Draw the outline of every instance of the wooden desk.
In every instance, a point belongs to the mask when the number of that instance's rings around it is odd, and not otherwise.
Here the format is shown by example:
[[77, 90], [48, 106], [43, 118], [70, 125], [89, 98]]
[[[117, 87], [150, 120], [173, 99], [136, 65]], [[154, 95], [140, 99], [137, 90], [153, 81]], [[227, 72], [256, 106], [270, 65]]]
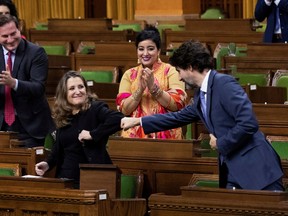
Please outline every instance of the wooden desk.
[[31, 42], [40, 41], [70, 41], [72, 45], [72, 52], [77, 50], [78, 46], [81, 41], [127, 41], [131, 40], [133, 41], [135, 37], [135, 32], [126, 30], [120, 31], [103, 30], [99, 31], [91, 29], [92, 30], [87, 31], [83, 31], [75, 29], [74, 29], [70, 31], [58, 29], [59, 30], [43, 30], [29, 29], [29, 37]]
[[[282, 136], [288, 136], [288, 120], [287, 116], [288, 106], [283, 104], [267, 104], [253, 103], [253, 109], [256, 115], [256, 117], [258, 121], [260, 129], [267, 137], [267, 135]], [[199, 137], [200, 133], [207, 133], [207, 131], [202, 123], [203, 122], [197, 122], [193, 123], [193, 130], [192, 132], [193, 138], [198, 137]]]
[[212, 48], [210, 49], [214, 51], [218, 43], [228, 43], [233, 42], [239, 44], [244, 44], [257, 42], [261, 42], [263, 39], [263, 34], [258, 32], [250, 31], [252, 32], [240, 32], [240, 33], [235, 31], [225, 32], [211, 32], [203, 30], [202, 32], [196, 31], [196, 32], [192, 30], [180, 31], [164, 30], [163, 33], [163, 41], [164, 41], [166, 45], [165, 47], [169, 47], [170, 44], [177, 44], [182, 43], [185, 41], [193, 39], [194, 40], [198, 40], [203, 43], [207, 43], [205, 44]]
[[111, 198], [119, 198], [120, 196], [121, 182], [120, 176], [121, 172], [117, 166], [110, 164], [80, 164], [80, 189], [89, 190], [96, 190], [103, 189], [105, 188], [109, 193]]
[[[126, 67], [131, 65], [136, 66], [137, 62], [135, 62], [135, 54], [133, 51], [130, 56], [126, 56], [118, 55], [117, 56], [113, 55], [108, 56], [106, 55], [102, 56], [102, 55], [93, 54], [89, 55], [85, 54], [75, 54], [75, 63], [73, 67], [73, 69], [77, 70], [78, 69], [82, 66], [89, 66], [93, 65], [102, 66], [110, 66], [119, 67], [120, 69], [124, 68], [128, 68]], [[120, 76], [121, 78], [121, 73]]]
[[48, 29], [51, 30], [59, 30], [57, 29], [66, 30], [70, 30], [72, 31], [76, 29], [79, 30], [85, 31], [93, 29], [94, 30], [112, 30], [112, 19], [104, 18], [95, 18], [75, 19], [65, 19], [61, 18], [61, 19], [50, 18], [49, 20], [48, 18]]
[[0, 148], [10, 148], [10, 140], [12, 139], [16, 139], [17, 137], [17, 133], [13, 132], [0, 131]]
[[228, 19], [186, 19], [185, 22], [185, 28], [186, 30], [197, 31], [203, 31], [203, 26], [205, 26], [205, 30], [211, 32], [215, 34], [218, 34], [219, 30], [221, 32], [239, 32], [237, 33], [244, 32], [248, 32], [248, 33], [255, 30], [254, 28], [253, 30], [253, 19], [234, 19], [230, 18]]
[[287, 105], [279, 104], [253, 104], [253, 108], [259, 123], [260, 129], [267, 135], [282, 135], [287, 136], [288, 134], [288, 120], [287, 115], [288, 107]]
[[[247, 56], [252, 57], [257, 57], [261, 56], [270, 57], [283, 57], [283, 53], [287, 53], [288, 51], [288, 44], [284, 43], [265, 43], [259, 42], [261, 43], [251, 43], [247, 44]], [[266, 53], [265, 54], [265, 55], [262, 54]]]
[[252, 103], [257, 103], [280, 104], [284, 104], [284, 103], [287, 99], [287, 91], [285, 87], [267, 86], [247, 85], [243, 87], [245, 91]]
[[0, 148], [0, 162], [7, 163], [18, 163], [21, 165], [22, 169], [22, 175], [36, 175], [35, 170], [35, 164], [45, 159], [46, 157], [47, 152], [44, 148], [40, 148], [36, 147], [38, 148], [28, 148]]
[[258, 56], [250, 56], [252, 57], [246, 56], [238, 57], [224, 56], [223, 59], [223, 67], [225, 68], [229, 68], [232, 66], [236, 66], [237, 70], [237, 72], [246, 73], [254, 73], [267, 74], [270, 70], [275, 71], [279, 69], [284, 69], [288, 68], [288, 57], [284, 55], [280, 57], [274, 56], [270, 56], [260, 55]]
[[106, 190], [82, 190], [46, 188], [48, 189], [30, 187], [6, 186], [0, 185], [0, 215], [13, 215], [17, 216], [24, 215], [30, 216], [35, 215], [57, 215], [98, 216], [110, 216], [114, 215], [123, 216], [143, 216], [146, 211], [146, 199], [127, 199], [123, 200], [115, 199], [110, 199]]
[[[96, 93], [96, 95], [100, 98], [110, 99], [114, 99], [115, 100], [117, 96], [119, 89], [119, 83], [102, 83], [90, 81], [88, 83], [89, 89], [90, 87], [91, 92]], [[114, 103], [116, 103], [115, 101]]]
[[208, 173], [213, 174], [218, 173], [217, 160], [216, 158], [207, 158], [195, 157], [193, 148], [199, 144], [198, 141], [184, 140], [169, 140], [147, 139], [138, 139], [128, 138], [110, 137], [108, 141], [108, 151], [114, 164], [118, 166], [122, 170], [127, 170], [136, 173], [141, 170], [144, 175], [144, 180], [143, 197], [147, 198], [153, 193], [157, 193], [159, 192], [172, 195], [180, 194], [180, 187], [188, 184], [193, 173]]
[[10, 187], [17, 186], [29, 187], [38, 188], [43, 188], [48, 189], [52, 188], [59, 189], [69, 188], [72, 189], [73, 187], [73, 180], [66, 179], [52, 178], [39, 177], [27, 176], [21, 176], [23, 177], [15, 176], [0, 176], [0, 185], [4, 186], [12, 186]]
[[288, 210], [287, 199], [288, 201], [288, 192], [257, 191], [249, 190], [238, 190], [216, 189], [201, 187], [181, 187], [181, 196], [169, 196], [161, 194], [152, 194], [149, 199], [149, 206], [151, 210], [151, 216], [172, 216], [179, 215], [183, 216], [214, 215], [227, 215], [231, 216], [242, 215], [250, 215], [248, 216], [257, 215], [286, 215]]

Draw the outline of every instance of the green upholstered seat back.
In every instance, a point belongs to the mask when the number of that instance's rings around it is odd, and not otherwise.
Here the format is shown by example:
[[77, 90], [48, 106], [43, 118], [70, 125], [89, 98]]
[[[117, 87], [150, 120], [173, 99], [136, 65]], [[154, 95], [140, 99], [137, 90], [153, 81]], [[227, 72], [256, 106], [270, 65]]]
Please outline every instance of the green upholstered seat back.
[[265, 23], [260, 23], [261, 27], [260, 28], [256, 28], [256, 32], [265, 32], [267, 24]]
[[37, 30], [48, 30], [48, 23], [36, 23], [35, 28]]
[[287, 101], [288, 99], [288, 76], [286, 75], [284, 75], [280, 77], [276, 82], [276, 86], [281, 87], [286, 87], [287, 93]]
[[271, 144], [282, 160], [287, 160], [288, 158], [288, 141], [272, 141]]
[[95, 45], [94, 47], [92, 46], [83, 46], [81, 50], [80, 49], [79, 53], [84, 54], [94, 54], [95, 52]]
[[42, 47], [44, 48], [46, 53], [48, 54], [46, 55], [66, 55], [66, 48], [65, 46], [57, 45], [43, 45]]
[[44, 148], [47, 149], [51, 150], [53, 146], [54, 142], [54, 140], [53, 136], [49, 133], [45, 138], [44, 144]]
[[168, 24], [168, 23], [166, 24], [162, 23], [164, 24], [159, 24], [158, 23], [157, 28], [160, 34], [161, 39], [163, 39], [162, 35], [163, 31], [163, 30], [168, 29], [170, 29], [174, 31], [181, 31], [185, 30], [185, 27], [178, 24]]
[[219, 181], [217, 180], [200, 180], [198, 181], [197, 181], [195, 185], [201, 187], [208, 187], [215, 188], [219, 188]]
[[135, 198], [136, 194], [137, 186], [137, 179], [136, 175], [126, 175], [122, 174], [121, 177], [121, 185], [120, 198]]
[[238, 72], [233, 74], [235, 77], [239, 79], [239, 84], [245, 86], [243, 85], [251, 84], [255, 84], [259, 86], [267, 86], [267, 74], [260, 74], [242, 73], [238, 73]]
[[117, 24], [117, 26], [113, 26], [112, 29], [114, 31], [119, 31], [128, 30], [130, 29], [136, 32], [140, 32], [141, 30], [141, 25], [137, 23], [133, 24]]
[[15, 174], [13, 170], [14, 169], [6, 168], [0, 168], [0, 176], [14, 176]]
[[217, 151], [216, 150], [212, 150], [209, 143], [210, 141], [210, 139], [202, 139], [200, 146], [203, 149], [208, 149], [211, 151], [207, 152], [203, 152], [201, 155], [201, 157], [217, 157], [218, 155]]
[[[216, 69], [219, 70], [221, 69], [221, 60], [224, 56], [228, 56], [228, 48], [226, 47], [221, 47], [221, 48], [217, 56], [216, 57]], [[235, 53], [237, 57], [244, 56], [246, 56], [247, 55], [245, 51], [247, 50], [247, 47], [236, 47], [236, 53]]]
[[111, 83], [113, 80], [113, 71], [104, 71], [98, 70], [100, 71], [81, 71], [81, 75], [85, 78], [86, 81], [91, 80], [96, 81], [94, 82], [98, 82]]
[[225, 18], [225, 14], [223, 14], [220, 8], [208, 8], [204, 13], [200, 15], [200, 18], [203, 19], [221, 19]]
[[186, 132], [185, 137], [187, 140], [191, 140], [192, 138], [192, 124], [188, 124], [186, 127]]

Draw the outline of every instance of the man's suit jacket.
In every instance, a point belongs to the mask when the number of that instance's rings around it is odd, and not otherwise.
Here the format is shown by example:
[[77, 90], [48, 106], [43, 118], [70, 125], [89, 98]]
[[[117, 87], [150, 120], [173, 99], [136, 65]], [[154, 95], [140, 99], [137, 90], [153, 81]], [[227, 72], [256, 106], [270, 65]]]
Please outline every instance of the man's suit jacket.
[[[149, 133], [161, 130], [166, 130], [171, 128], [183, 126], [190, 123], [198, 120], [202, 120], [209, 132], [217, 138], [217, 146], [221, 161], [225, 161], [229, 171], [243, 189], [262, 189], [280, 178], [283, 174], [281, 164], [279, 157], [265, 138], [262, 132], [258, 131], [258, 124], [252, 109], [252, 105], [243, 89], [232, 76], [217, 73], [216, 71], [211, 71], [208, 82], [207, 97], [207, 122], [203, 117], [200, 106], [199, 91], [196, 92], [194, 99], [194, 104], [188, 106], [177, 112], [160, 115], [147, 116], [142, 118], [142, 124], [145, 133]], [[226, 174], [225, 171], [220, 169], [220, 185], [226, 185], [222, 176]]]
[[[45, 94], [45, 84], [48, 73], [48, 58], [43, 48], [39, 47], [32, 43], [22, 39], [16, 51], [15, 56], [12, 74], [12, 77], [18, 79], [18, 87], [17, 91], [11, 90], [12, 99], [18, 118], [22, 125], [32, 138], [33, 137], [39, 139], [45, 138], [46, 135], [56, 129], [55, 128], [54, 123], [52, 119], [50, 109]], [[4, 86], [0, 85], [0, 127], [3, 123], [4, 119], [4, 103], [5, 99], [4, 92]], [[2, 46], [0, 46], [0, 70], [2, 71], [6, 70], [4, 55]]]
[[[276, 10], [277, 6], [272, 2], [271, 6], [267, 6], [264, 0], [258, 0], [258, 1], [255, 8], [255, 14], [254, 14], [257, 21], [262, 22], [267, 18], [267, 24], [266, 29], [264, 35], [263, 42], [270, 43], [272, 42], [273, 34], [274, 34], [276, 14]], [[283, 42], [286, 41], [288, 42], [288, 2], [287, 0], [283, 0], [278, 4], [280, 15], [281, 28], [282, 34]]]

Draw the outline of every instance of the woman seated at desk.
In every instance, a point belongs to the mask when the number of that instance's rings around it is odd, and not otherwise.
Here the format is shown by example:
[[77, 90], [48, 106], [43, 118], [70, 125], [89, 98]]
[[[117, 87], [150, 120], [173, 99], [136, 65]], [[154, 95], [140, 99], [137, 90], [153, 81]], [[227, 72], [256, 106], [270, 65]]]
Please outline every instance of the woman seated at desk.
[[109, 136], [120, 130], [120, 120], [124, 117], [122, 113], [109, 109], [106, 103], [97, 100], [96, 95], [91, 94], [84, 78], [78, 72], [70, 71], [64, 74], [57, 87], [56, 94], [56, 98], [53, 112], [53, 116], [58, 129], [56, 132], [56, 141], [47, 160], [36, 164], [35, 169], [36, 173], [41, 176], [45, 174], [46, 171], [51, 169], [56, 166], [56, 177], [72, 179], [75, 181], [75, 188], [79, 188], [79, 179], [80, 173], [79, 164], [113, 164], [106, 149], [106, 146]]

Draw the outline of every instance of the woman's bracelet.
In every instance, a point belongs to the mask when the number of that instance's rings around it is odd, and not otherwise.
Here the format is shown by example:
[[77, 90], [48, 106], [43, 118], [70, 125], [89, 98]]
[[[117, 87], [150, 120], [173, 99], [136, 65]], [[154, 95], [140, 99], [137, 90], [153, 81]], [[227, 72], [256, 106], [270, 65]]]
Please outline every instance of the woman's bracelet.
[[132, 98], [136, 101], [139, 102], [141, 99], [142, 95], [139, 88], [132, 94]]
[[160, 97], [161, 95], [162, 97], [163, 92], [162, 88], [161, 90], [157, 85], [154, 85], [152, 90], [150, 92], [152, 96], [156, 99]]

